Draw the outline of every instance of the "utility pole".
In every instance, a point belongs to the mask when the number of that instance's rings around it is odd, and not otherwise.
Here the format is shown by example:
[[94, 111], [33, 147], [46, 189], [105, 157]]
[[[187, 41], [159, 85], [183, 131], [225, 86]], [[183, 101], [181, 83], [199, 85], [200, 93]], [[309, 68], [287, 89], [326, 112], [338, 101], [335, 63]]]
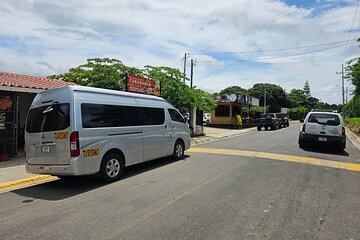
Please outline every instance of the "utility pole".
[[344, 67], [342, 63], [342, 92], [343, 106], [345, 104], [344, 89]]
[[191, 61], [191, 69], [190, 84], [191, 89], [193, 86], [193, 67], [194, 63], [192, 58]]
[[336, 72], [336, 74], [340, 74], [341, 72], [342, 76], [342, 103], [344, 106], [345, 102], [345, 97], [344, 82], [344, 67], [342, 63], [342, 71], [340, 72]]
[[265, 114], [267, 109], [266, 108], [266, 87], [265, 85], [264, 98], [264, 112]]
[[346, 104], [348, 101], [348, 85], [346, 88], [346, 93], [345, 97], [346, 95], [345, 102]]
[[[185, 53], [184, 60], [184, 72], [183, 72], [186, 77], [186, 72], [187, 58], [187, 53]], [[183, 82], [185, 85], [185, 76]]]

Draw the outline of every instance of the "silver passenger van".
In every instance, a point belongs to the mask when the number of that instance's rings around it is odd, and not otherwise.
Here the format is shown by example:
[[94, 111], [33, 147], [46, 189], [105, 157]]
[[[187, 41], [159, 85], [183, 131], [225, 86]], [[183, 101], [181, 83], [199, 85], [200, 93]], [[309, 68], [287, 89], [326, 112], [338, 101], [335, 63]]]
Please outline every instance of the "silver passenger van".
[[176, 159], [182, 159], [184, 151], [190, 147], [190, 137], [189, 128], [186, 120], [172, 105], [162, 98], [153, 96], [80, 86], [67, 86], [39, 93], [35, 98], [30, 108], [27, 119], [25, 137], [26, 159], [26, 171], [30, 173], [55, 175], [60, 177], [64, 176], [87, 175], [99, 173], [105, 181], [114, 181], [120, 178], [125, 166], [131, 165], [167, 156], [172, 156]]

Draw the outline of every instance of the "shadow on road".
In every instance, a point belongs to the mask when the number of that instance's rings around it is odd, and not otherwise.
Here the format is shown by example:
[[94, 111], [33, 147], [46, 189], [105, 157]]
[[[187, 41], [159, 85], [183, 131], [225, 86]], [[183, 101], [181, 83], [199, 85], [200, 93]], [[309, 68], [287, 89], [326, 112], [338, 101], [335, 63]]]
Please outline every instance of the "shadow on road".
[[327, 146], [317, 145], [313, 145], [315, 146], [303, 148], [304, 151], [311, 152], [327, 154], [332, 155], [345, 156], [349, 156], [349, 153], [344, 150], [343, 152], [339, 152], [336, 148], [332, 148]]
[[[93, 175], [91, 176], [86, 176], [70, 177], [53, 181], [22, 189], [11, 191], [14, 193], [28, 198], [55, 201], [64, 199], [72, 197], [92, 190], [100, 188], [113, 183], [106, 183], [101, 180], [99, 176]], [[145, 173], [150, 171], [176, 162], [167, 157], [131, 166], [125, 168], [123, 176], [119, 181], [123, 181], [129, 178], [140, 174]], [[183, 161], [190, 156], [185, 155]], [[31, 199], [26, 201], [31, 203]]]

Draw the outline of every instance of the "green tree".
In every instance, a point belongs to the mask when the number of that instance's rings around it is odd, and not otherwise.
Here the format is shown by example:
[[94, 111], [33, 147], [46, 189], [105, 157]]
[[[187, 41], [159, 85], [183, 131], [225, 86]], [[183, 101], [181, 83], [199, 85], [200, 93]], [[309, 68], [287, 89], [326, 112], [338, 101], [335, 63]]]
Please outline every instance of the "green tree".
[[311, 97], [311, 92], [310, 88], [309, 83], [308, 81], [305, 81], [304, 88], [303, 89], [305, 94], [308, 99]]
[[281, 109], [281, 107], [288, 107], [288, 104], [285, 91], [281, 86], [273, 84], [267, 83], [260, 83], [253, 85], [253, 87], [252, 88], [248, 90], [250, 95], [260, 99], [260, 106], [263, 106], [264, 102], [264, 98], [265, 88], [266, 90], [266, 101], [268, 108], [269, 112], [279, 112]]
[[92, 59], [88, 59], [86, 63], [75, 68], [71, 68], [68, 72], [62, 74], [49, 76], [48, 78], [58, 79], [70, 82], [73, 82], [79, 85], [125, 91], [125, 73], [146, 77], [161, 81], [161, 91], [162, 97], [181, 110], [188, 111], [191, 107], [195, 107], [200, 110], [209, 111], [215, 107], [215, 102], [209, 94], [199, 89], [194, 88], [192, 89], [186, 85], [182, 84], [184, 79], [189, 80], [179, 70], [168, 67], [161, 67], [145, 66], [144, 69], [140, 69], [133, 67], [125, 66], [120, 60], [107, 58], [96, 58]]
[[309, 104], [308, 103], [308, 99], [304, 91], [305, 90], [297, 89], [293, 89], [287, 94], [287, 98], [289, 102], [289, 106], [292, 108], [303, 107], [307, 108]]
[[346, 73], [345, 77], [355, 86], [355, 88], [353, 92], [355, 95], [360, 96], [360, 58], [356, 58], [347, 62]]
[[184, 112], [193, 107], [207, 112], [212, 110], [216, 104], [211, 95], [199, 89], [193, 88], [183, 84], [184, 77], [187, 81], [188, 79], [178, 69], [174, 69], [169, 67], [156, 67], [148, 65], [144, 67], [144, 75], [149, 78], [159, 80], [161, 84], [161, 89], [162, 97], [166, 99], [176, 107]]
[[141, 74], [142, 71], [134, 68], [130, 68], [124, 65], [120, 60], [107, 58], [95, 58], [93, 59], [88, 59], [86, 63], [79, 66], [75, 68], [71, 68], [68, 72], [62, 74], [49, 76], [48, 78], [58, 79], [74, 83], [85, 86], [95, 87], [118, 90], [125, 90], [125, 72], [136, 74]]
[[232, 87], [228, 87], [220, 91], [218, 95], [226, 95], [234, 93], [235, 94], [241, 95], [248, 94], [248, 90], [240, 87], [241, 86], [230, 86]]

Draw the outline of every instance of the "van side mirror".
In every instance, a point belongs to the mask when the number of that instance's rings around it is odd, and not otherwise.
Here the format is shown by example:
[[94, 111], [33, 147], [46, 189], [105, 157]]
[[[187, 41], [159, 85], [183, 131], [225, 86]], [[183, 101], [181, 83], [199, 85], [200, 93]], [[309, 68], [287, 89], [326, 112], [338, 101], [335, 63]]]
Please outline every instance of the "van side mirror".
[[304, 119], [300, 119], [300, 123], [304, 123]]
[[186, 115], [184, 118], [184, 123], [187, 123], [189, 119], [188, 118]]

